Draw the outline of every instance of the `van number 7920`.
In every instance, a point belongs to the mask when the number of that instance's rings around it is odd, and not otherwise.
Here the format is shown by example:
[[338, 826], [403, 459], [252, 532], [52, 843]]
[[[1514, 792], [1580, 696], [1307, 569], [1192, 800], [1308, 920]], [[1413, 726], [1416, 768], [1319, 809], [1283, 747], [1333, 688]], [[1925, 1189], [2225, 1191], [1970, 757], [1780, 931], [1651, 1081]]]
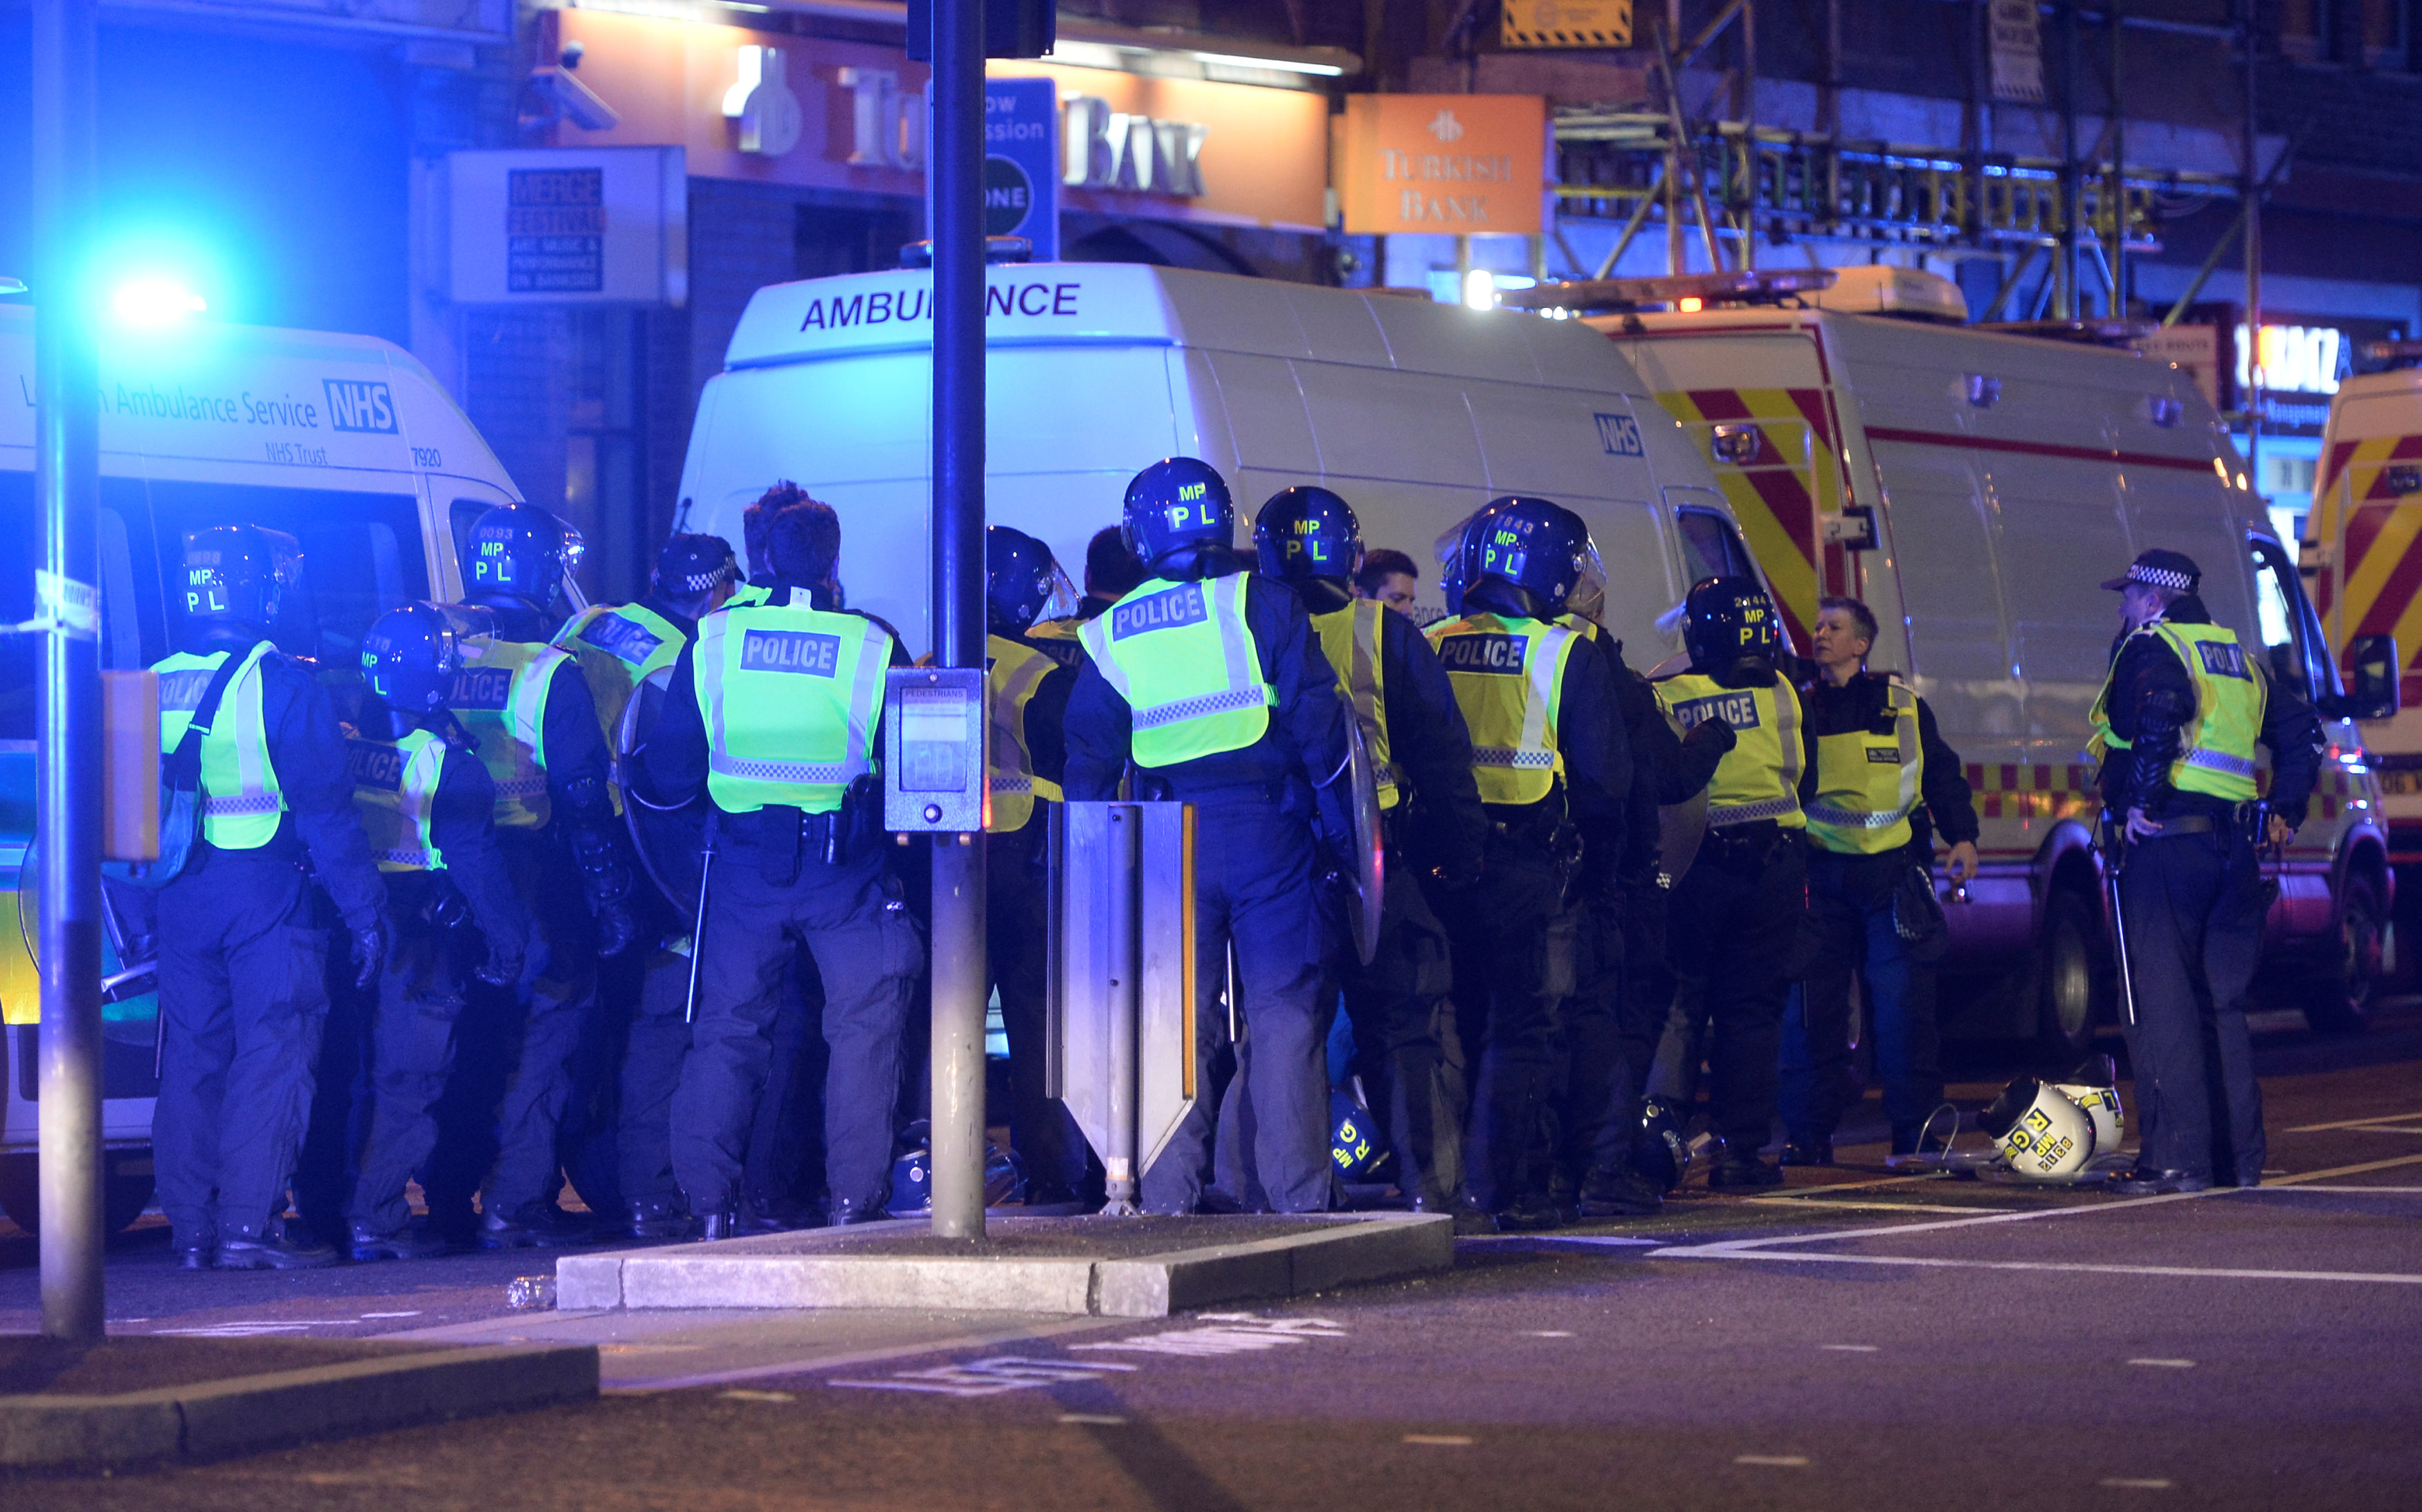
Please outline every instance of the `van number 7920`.
[[425, 468], [435, 468], [443, 465], [439, 449], [412, 447], [411, 450], [414, 466]]

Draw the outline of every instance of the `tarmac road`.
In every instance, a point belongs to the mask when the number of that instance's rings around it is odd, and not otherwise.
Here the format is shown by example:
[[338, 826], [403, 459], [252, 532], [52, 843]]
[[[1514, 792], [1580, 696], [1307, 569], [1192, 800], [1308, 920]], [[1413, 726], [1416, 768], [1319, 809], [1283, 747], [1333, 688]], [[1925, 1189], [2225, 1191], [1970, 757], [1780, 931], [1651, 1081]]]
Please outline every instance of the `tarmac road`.
[[[527, 1255], [343, 1268], [305, 1277], [177, 1276], [139, 1238], [112, 1263], [112, 1313], [127, 1330], [307, 1324], [292, 1331], [592, 1339], [606, 1344], [611, 1395], [586, 1407], [433, 1426], [177, 1471], [0, 1482], [0, 1503], [16, 1509], [621, 1508], [1474, 1506], [1571, 1507], [2417, 1507], [2422, 1493], [2422, 1011], [2403, 1003], [2363, 1039], [2267, 1034], [2261, 1047], [2275, 1175], [2260, 1190], [2133, 1201], [1841, 1166], [1751, 1201], [1693, 1190], [1657, 1221], [1461, 1244], [1454, 1274], [1262, 1309], [1132, 1323], [971, 1315], [508, 1314], [501, 1281], [539, 1267]], [[0, 1329], [31, 1326], [30, 1254], [0, 1272]]]

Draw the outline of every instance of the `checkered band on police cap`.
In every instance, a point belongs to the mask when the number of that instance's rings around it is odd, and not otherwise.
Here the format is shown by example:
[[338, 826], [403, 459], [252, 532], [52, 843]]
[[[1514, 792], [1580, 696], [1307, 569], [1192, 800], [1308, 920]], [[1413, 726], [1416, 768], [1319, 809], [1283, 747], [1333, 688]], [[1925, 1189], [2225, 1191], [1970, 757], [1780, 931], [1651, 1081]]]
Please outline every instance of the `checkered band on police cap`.
[[2122, 576], [2106, 581], [2100, 586], [2107, 591], [2119, 591], [2131, 584], [2140, 584], [2178, 593], [2193, 593], [2199, 583], [2201, 570], [2193, 559], [2180, 553], [2155, 547], [2141, 553]]
[[673, 535], [660, 555], [656, 569], [659, 591], [684, 598], [708, 593], [724, 583], [737, 579], [738, 572], [735, 556], [728, 541], [717, 535], [691, 533]]

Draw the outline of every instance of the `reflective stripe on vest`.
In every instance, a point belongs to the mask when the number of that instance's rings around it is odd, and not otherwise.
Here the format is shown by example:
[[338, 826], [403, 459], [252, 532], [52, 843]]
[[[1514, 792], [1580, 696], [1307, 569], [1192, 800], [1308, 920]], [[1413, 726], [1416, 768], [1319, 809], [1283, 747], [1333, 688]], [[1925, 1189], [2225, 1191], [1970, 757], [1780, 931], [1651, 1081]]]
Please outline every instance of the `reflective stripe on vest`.
[[885, 629], [862, 616], [786, 605], [763, 605], [718, 611], [701, 622], [693, 658], [696, 693], [709, 739], [709, 792], [716, 805], [728, 813], [747, 813], [771, 806], [794, 807], [814, 814], [838, 810], [849, 782], [874, 770], [873, 748], [892, 642]]
[[573, 659], [568, 653], [542, 643], [472, 638], [463, 643], [465, 665], [458, 674], [448, 706], [472, 738], [495, 788], [495, 822], [499, 829], [533, 829], [545, 826], [551, 814], [543, 738], [545, 708], [555, 670]]
[[1728, 688], [1707, 676], [1686, 672], [1660, 680], [1655, 684], [1661, 706], [1687, 730], [1708, 718], [1719, 718], [1733, 728], [1738, 741], [1722, 760], [1708, 788], [1708, 827], [1716, 827], [1773, 819], [1788, 829], [1805, 827], [1796, 790], [1804, 761], [1800, 732], [1801, 712], [1796, 691], [1780, 678], [1756, 688]]
[[356, 805], [375, 864], [382, 872], [443, 871], [446, 862], [434, 842], [431, 824], [447, 748], [444, 741], [430, 732], [415, 730], [393, 743], [356, 738], [348, 742], [348, 762]]
[[621, 725], [641, 682], [673, 665], [689, 638], [678, 627], [638, 603], [615, 607], [592, 606], [572, 620], [555, 636], [552, 644], [573, 654], [579, 666], [596, 709], [609, 759], [617, 765], [617, 781], [608, 784], [609, 796], [618, 814], [622, 805], [618, 741]]
[[[257, 849], [274, 839], [287, 807], [269, 754], [263, 711], [261, 658], [275, 649], [266, 640], [250, 647], [227, 686], [210, 730], [199, 742], [203, 840], [216, 849], [230, 850]], [[151, 669], [159, 677], [162, 755], [173, 752], [183, 737], [212, 678], [230, 653], [221, 652], [205, 655], [177, 654], [164, 659]]]
[[1426, 633], [1443, 667], [1472, 739], [1475, 781], [1485, 804], [1527, 805], [1547, 799], [1563, 766], [1557, 737], [1563, 671], [1580, 637], [1570, 629], [1544, 622], [1480, 614], [1435, 625]]
[[1923, 764], [1916, 696], [1904, 686], [1888, 683], [1885, 695], [1894, 728], [1889, 740], [1865, 728], [1816, 738], [1816, 795], [1804, 810], [1809, 834], [1821, 848], [1839, 853], [1878, 855], [1908, 844], [1912, 835], [1909, 820], [1920, 798]]
[[1384, 811], [1399, 803], [1398, 773], [1391, 758], [1385, 713], [1383, 640], [1386, 606], [1376, 600], [1355, 599], [1342, 608], [1311, 617], [1326, 655], [1338, 674], [1341, 690], [1353, 710], [1376, 776], [1379, 805]]
[[1079, 629], [1080, 639], [1110, 685], [1131, 707], [1133, 760], [1140, 766], [1158, 767], [1250, 747], [1265, 734], [1276, 692], [1265, 679], [1245, 610], [1248, 575], [1240, 573], [1204, 581], [1181, 583], [1151, 578]]
[[[2234, 632], [2217, 625], [2178, 623], [2158, 619], [2132, 633], [2156, 637], [2178, 657], [2195, 690], [2196, 712], [2180, 732], [2180, 755], [2170, 764], [2167, 779], [2174, 788], [2236, 802], [2249, 802], [2258, 795], [2257, 748], [2267, 700], [2267, 686], [2257, 663], [2246, 656]], [[2119, 659], [2116, 655], [2091, 710], [2096, 754], [2130, 748], [2131, 743], [2112, 733], [2107, 704]]]
[[1035, 776], [1025, 724], [1027, 707], [1047, 674], [1061, 665], [1054, 659], [1006, 638], [992, 635], [988, 640], [988, 716], [991, 727], [987, 745], [988, 784], [991, 796], [988, 830], [1010, 833], [1023, 828], [1031, 817], [1035, 798], [1057, 802], [1062, 797], [1060, 786]]

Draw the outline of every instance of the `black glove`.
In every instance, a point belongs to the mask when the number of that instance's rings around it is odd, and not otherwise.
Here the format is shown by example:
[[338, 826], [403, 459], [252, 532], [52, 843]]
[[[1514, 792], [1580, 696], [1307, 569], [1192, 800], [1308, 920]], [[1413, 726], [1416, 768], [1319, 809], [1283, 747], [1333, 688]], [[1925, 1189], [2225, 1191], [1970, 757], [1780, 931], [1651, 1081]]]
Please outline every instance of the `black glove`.
[[524, 956], [519, 951], [509, 951], [503, 944], [491, 943], [486, 960], [473, 972], [478, 980], [489, 985], [501, 988], [513, 986], [518, 981], [524, 967]]
[[352, 954], [358, 968], [355, 984], [357, 990], [367, 990], [373, 984], [383, 969], [388, 946], [386, 931], [383, 921], [375, 921], [368, 925], [351, 929]]
[[1722, 719], [1709, 718], [1697, 723], [1684, 737], [1684, 745], [1713, 744], [1723, 753], [1729, 753], [1738, 744], [1738, 735], [1729, 724]]
[[600, 905], [596, 916], [597, 936], [596, 953], [601, 959], [621, 955], [637, 942], [641, 933], [641, 924], [637, 913], [626, 901], [617, 900]]

